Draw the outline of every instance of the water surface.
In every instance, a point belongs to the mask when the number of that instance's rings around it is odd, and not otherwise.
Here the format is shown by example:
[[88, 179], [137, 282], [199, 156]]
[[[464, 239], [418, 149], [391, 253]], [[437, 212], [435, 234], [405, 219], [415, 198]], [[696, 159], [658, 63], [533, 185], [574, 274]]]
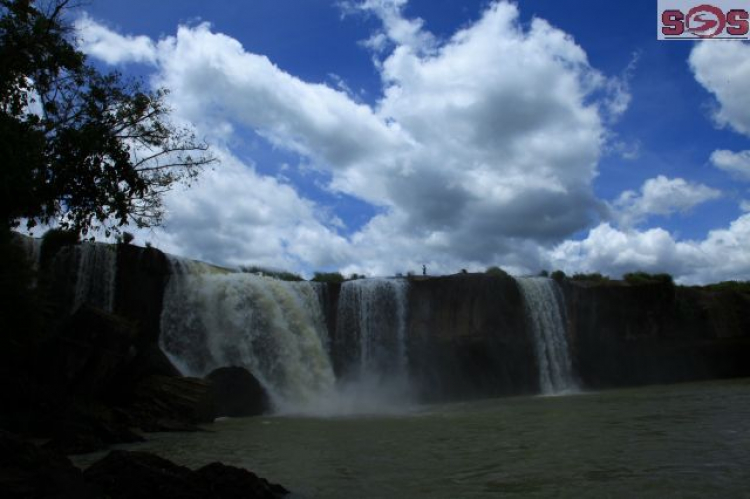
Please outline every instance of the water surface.
[[210, 432], [191, 434], [156, 434], [146, 443], [126, 448], [151, 451], [193, 468], [216, 460], [250, 469], [293, 490], [296, 497], [354, 498], [627, 497], [750, 497], [750, 379], [628, 389], [554, 397], [520, 397], [410, 408], [396, 414], [317, 418], [293, 416], [277, 416], [222, 420], [209, 427]]

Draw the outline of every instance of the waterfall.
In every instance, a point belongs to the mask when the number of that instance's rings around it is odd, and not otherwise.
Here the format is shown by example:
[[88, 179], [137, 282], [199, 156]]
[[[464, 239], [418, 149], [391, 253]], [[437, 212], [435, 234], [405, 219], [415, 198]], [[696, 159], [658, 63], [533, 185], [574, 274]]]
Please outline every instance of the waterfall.
[[117, 247], [109, 244], [84, 242], [74, 247], [77, 268], [74, 295], [73, 310], [78, 309], [82, 304], [87, 303], [109, 312], [113, 312], [116, 271]]
[[344, 355], [345, 375], [362, 380], [374, 377], [406, 380], [408, 373], [406, 345], [406, 306], [408, 282], [402, 279], [364, 279], [345, 282], [342, 286], [339, 299], [336, 337], [337, 345]]
[[573, 373], [571, 360], [569, 355], [565, 323], [562, 310], [562, 298], [556, 282], [552, 279], [540, 277], [517, 278], [517, 280], [524, 299], [527, 316], [532, 328], [538, 364], [541, 390], [545, 394], [563, 393], [578, 390]]
[[12, 241], [21, 247], [26, 255], [27, 258], [31, 265], [32, 271], [38, 271], [40, 262], [42, 239], [24, 235], [16, 232], [12, 233]]
[[38, 273], [40, 269], [42, 239], [24, 235], [14, 231], [11, 236], [12, 238], [12, 242], [22, 248], [29, 263], [33, 274], [30, 280], [31, 287], [37, 287]]
[[172, 259], [172, 273], [165, 294], [161, 323], [160, 346], [180, 370], [187, 375], [204, 376], [217, 368], [225, 366], [242, 366], [251, 371], [267, 389], [276, 407], [282, 410], [300, 410], [334, 390], [335, 378], [326, 348], [327, 334], [317, 292], [312, 282], [287, 282], [267, 277], [243, 273], [232, 273], [199, 263]]
[[[265, 276], [234, 272], [193, 261], [171, 258], [171, 274], [165, 292], [161, 321], [160, 347], [183, 374], [203, 377], [218, 367], [241, 366], [252, 372], [267, 390], [277, 410], [284, 412], [324, 415], [333, 415], [401, 410], [410, 399], [406, 345], [406, 314], [407, 282], [403, 280], [371, 279], [346, 282], [341, 287], [337, 317], [336, 337], [329, 338], [322, 306], [327, 300], [325, 285], [311, 282], [288, 282]], [[336, 380], [331, 355], [344, 355], [349, 368], [342, 379]]]

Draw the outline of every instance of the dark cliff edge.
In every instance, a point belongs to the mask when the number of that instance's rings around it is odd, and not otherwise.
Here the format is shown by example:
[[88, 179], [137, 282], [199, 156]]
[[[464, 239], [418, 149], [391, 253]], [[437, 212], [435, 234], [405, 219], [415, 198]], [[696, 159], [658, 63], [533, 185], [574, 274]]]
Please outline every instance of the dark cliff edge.
[[575, 369], [586, 388], [600, 388], [733, 377], [750, 376], [750, 295], [736, 290], [715, 290], [710, 288], [675, 286], [668, 283], [652, 283], [632, 285], [617, 281], [596, 284], [565, 281], [563, 285], [567, 306], [569, 339]]

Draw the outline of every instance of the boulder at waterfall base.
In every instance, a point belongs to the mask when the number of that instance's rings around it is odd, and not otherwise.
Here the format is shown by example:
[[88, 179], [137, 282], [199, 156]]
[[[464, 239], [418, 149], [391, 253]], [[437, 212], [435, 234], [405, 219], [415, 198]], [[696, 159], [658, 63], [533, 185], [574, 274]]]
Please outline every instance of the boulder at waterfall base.
[[262, 414], [270, 409], [270, 401], [267, 393], [258, 380], [248, 371], [241, 367], [224, 367], [212, 371], [205, 379], [210, 382], [210, 395], [213, 403], [214, 417], [226, 416], [231, 417], [252, 416]]

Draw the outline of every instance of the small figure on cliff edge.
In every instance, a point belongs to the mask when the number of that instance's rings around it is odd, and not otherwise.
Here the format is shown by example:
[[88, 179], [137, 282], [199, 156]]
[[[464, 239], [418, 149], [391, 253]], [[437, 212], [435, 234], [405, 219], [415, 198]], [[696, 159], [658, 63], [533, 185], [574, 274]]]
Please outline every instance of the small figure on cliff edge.
[[422, 268], [423, 272], [423, 276], [424, 276], [428, 275], [426, 273], [426, 265], [423, 264]]

